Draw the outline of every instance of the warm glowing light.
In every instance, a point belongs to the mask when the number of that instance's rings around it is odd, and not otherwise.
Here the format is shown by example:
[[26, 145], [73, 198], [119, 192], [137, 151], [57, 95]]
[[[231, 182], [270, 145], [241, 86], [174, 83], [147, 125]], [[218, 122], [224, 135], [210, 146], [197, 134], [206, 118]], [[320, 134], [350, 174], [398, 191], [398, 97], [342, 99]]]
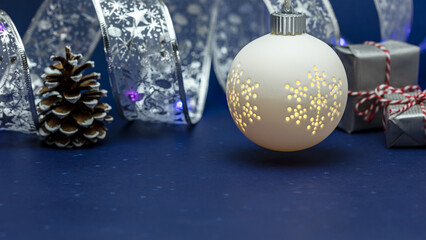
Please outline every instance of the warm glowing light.
[[[249, 44], [238, 54], [232, 66], [227, 83], [227, 98], [230, 111], [237, 126], [250, 140], [263, 147], [279, 151], [294, 151], [306, 149], [319, 143], [329, 136], [337, 126], [342, 116], [347, 100], [347, 77], [342, 63], [333, 50], [326, 44], [306, 34], [299, 36], [285, 36], [267, 35]], [[285, 68], [287, 73], [282, 73]], [[245, 66], [253, 66], [249, 68]]]

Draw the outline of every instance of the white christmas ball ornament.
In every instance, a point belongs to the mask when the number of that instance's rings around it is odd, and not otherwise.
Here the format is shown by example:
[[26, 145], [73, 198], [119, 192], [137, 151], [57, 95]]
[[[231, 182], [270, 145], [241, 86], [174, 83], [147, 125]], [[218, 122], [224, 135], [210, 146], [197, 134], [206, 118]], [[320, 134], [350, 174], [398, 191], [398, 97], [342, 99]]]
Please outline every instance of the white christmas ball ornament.
[[348, 92], [347, 76], [343, 65], [336, 53], [325, 43], [305, 33], [306, 20], [304, 15], [296, 13], [291, 9], [282, 13], [276, 13], [272, 15], [272, 33], [255, 40], [242, 49], [235, 59], [230, 70], [227, 85], [227, 99], [230, 112], [236, 124], [245, 136], [255, 143], [265, 148], [278, 151], [296, 151], [306, 149], [316, 145], [328, 137], [337, 126], [346, 107]]

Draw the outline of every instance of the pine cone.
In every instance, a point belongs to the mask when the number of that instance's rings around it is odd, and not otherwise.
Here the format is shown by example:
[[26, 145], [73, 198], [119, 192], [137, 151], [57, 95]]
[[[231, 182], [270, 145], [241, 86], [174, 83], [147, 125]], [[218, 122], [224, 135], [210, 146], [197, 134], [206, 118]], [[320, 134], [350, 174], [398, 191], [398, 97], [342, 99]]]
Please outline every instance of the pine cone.
[[77, 55], [72, 54], [70, 47], [66, 47], [66, 58], [62, 57], [51, 57], [52, 61], [59, 62], [50, 66], [51, 72], [43, 75], [44, 81], [44, 88], [40, 92], [42, 99], [38, 106], [38, 110], [41, 126], [39, 132], [47, 144], [56, 146], [62, 148], [70, 148], [86, 146], [92, 144], [106, 137], [107, 128], [105, 126], [105, 122], [112, 122], [114, 118], [107, 114], [111, 109], [110, 105], [98, 101], [107, 96], [107, 91], [103, 90], [99, 90], [100, 84], [96, 79], [100, 79], [100, 74], [94, 73], [83, 76], [83, 70], [94, 67], [94, 62], [89, 61], [80, 65], [77, 62], [84, 57], [81, 54]]

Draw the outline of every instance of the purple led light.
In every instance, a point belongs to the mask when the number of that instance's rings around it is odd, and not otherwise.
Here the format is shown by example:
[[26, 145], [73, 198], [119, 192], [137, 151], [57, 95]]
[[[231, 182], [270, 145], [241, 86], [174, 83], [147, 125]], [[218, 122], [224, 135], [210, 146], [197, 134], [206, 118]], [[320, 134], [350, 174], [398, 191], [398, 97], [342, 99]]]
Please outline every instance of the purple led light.
[[142, 100], [144, 95], [137, 92], [133, 90], [126, 92], [126, 94], [132, 102], [136, 102]]
[[343, 38], [340, 38], [338, 41], [338, 45], [342, 46], [346, 46], [347, 45], [347, 41]]
[[180, 100], [178, 100], [175, 104], [175, 110], [178, 112], [182, 112], [183, 110], [183, 102]]
[[0, 32], [3, 32], [7, 30], [6, 26], [0, 23]]

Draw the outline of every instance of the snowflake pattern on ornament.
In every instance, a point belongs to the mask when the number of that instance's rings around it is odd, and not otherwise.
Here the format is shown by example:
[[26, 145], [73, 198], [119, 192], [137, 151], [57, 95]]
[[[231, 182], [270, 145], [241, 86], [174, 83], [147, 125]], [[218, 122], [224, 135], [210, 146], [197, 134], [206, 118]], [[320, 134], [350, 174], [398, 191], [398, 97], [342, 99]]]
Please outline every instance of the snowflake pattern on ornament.
[[[227, 98], [228, 106], [230, 110], [231, 114], [239, 128], [245, 133], [247, 126], [255, 121], [259, 121], [263, 118], [258, 113], [259, 108], [253, 101], [258, 98], [256, 91], [260, 87], [259, 83], [255, 82], [250, 78], [244, 78], [244, 72], [241, 68], [241, 64], [238, 64], [236, 69], [235, 67], [230, 73], [229, 78], [227, 82], [228, 87]], [[237, 109], [242, 109], [241, 114]]]
[[[287, 114], [285, 118], [285, 122], [295, 121], [296, 125], [301, 125], [303, 121], [308, 122], [306, 129], [314, 135], [319, 131], [325, 127], [327, 117], [331, 121], [333, 121], [342, 114], [339, 110], [342, 106], [342, 103], [337, 100], [343, 94], [341, 89], [343, 83], [341, 79], [337, 80], [334, 76], [331, 82], [327, 84], [327, 73], [324, 72], [320, 73], [317, 66], [314, 66], [313, 72], [309, 72], [307, 76], [309, 80], [310, 84], [307, 86], [302, 85], [301, 81], [297, 80], [296, 85], [286, 84], [285, 88], [289, 93], [287, 96], [287, 101], [295, 101], [299, 103], [295, 108], [287, 107]], [[309, 95], [309, 88], [316, 88], [317, 92], [313, 95]], [[310, 106], [303, 106], [302, 102], [309, 98]]]
[[23, 47], [19, 45], [17, 37], [12, 31], [12, 27], [8, 24], [11, 20], [4, 12], [0, 11], [0, 95], [0, 130], [8, 130], [26, 133], [34, 133], [36, 129], [34, 118], [35, 110], [35, 104], [28, 98], [32, 93], [27, 77], [24, 70], [23, 61], [20, 54], [23, 49]]
[[[269, 13], [280, 11], [285, 0], [266, 0], [262, 1], [256, 0], [235, 0], [231, 1], [221, 0], [219, 7], [219, 15], [214, 42], [214, 57], [213, 61], [217, 77], [220, 84], [225, 89], [228, 72], [232, 64], [233, 60], [241, 49], [251, 41], [269, 32], [270, 28], [269, 21], [263, 21], [267, 18], [267, 14], [264, 10], [266, 4]], [[329, 0], [292, 0], [296, 10], [307, 15], [307, 29], [310, 34], [330, 44], [336, 44], [340, 38], [340, 32], [339, 25]]]

